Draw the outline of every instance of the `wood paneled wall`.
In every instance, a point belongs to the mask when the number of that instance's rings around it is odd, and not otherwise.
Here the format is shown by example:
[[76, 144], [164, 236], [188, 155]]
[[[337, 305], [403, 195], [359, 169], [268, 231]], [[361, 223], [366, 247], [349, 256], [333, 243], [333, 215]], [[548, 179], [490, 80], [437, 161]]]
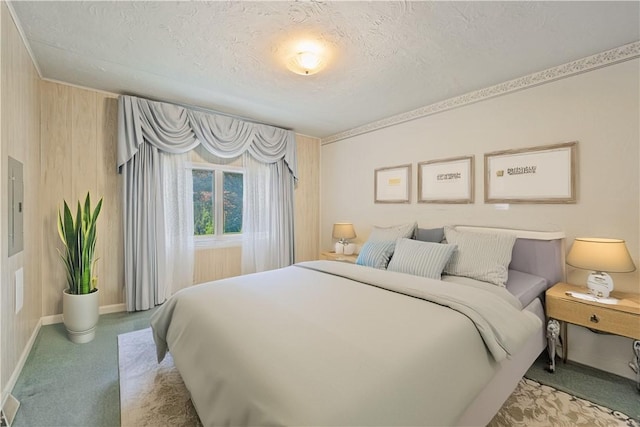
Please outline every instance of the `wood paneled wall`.
[[296, 262], [315, 260], [319, 259], [320, 238], [319, 240], [320, 219], [320, 139], [300, 135], [296, 135], [299, 179], [295, 191], [295, 258]]
[[60, 314], [62, 310], [62, 292], [66, 286], [66, 276], [57, 251], [61, 247], [56, 224], [58, 211], [66, 200], [74, 213], [79, 200], [83, 201], [88, 191], [91, 195], [93, 207], [103, 197], [103, 206], [98, 222], [98, 237], [96, 246], [98, 287], [100, 291], [100, 305], [123, 303], [123, 257], [121, 179], [116, 167], [117, 133], [117, 99], [111, 95], [50, 82], [42, 81], [41, 123], [42, 149], [41, 199], [43, 252], [42, 257], [42, 269], [48, 273], [42, 284], [42, 315]]
[[[41, 228], [39, 179], [41, 166], [40, 161], [40, 101], [39, 78], [5, 3], [0, 3], [0, 30], [1, 34], [0, 61], [1, 76], [0, 87], [0, 177], [0, 216], [2, 243], [0, 266], [0, 382], [3, 400], [7, 395], [11, 380], [22, 354], [41, 316]], [[24, 250], [8, 258], [8, 223], [7, 219], [8, 183], [7, 163], [8, 155], [23, 163], [24, 197], [23, 211], [24, 231]], [[15, 272], [23, 268], [23, 306], [19, 313], [15, 313]]]
[[210, 249], [199, 249], [195, 251], [194, 266], [194, 279], [193, 283], [197, 284], [220, 279], [237, 276], [241, 274], [241, 260], [242, 250], [240, 246], [234, 246], [232, 247]]

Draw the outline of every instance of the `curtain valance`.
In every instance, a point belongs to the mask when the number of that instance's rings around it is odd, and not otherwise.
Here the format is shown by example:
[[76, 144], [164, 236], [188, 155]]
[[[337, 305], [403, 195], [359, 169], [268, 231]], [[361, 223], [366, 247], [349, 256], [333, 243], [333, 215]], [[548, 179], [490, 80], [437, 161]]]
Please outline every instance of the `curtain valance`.
[[118, 133], [118, 164], [119, 168], [131, 159], [139, 150], [139, 145], [145, 141], [162, 151], [175, 154], [187, 152], [202, 144], [205, 149], [220, 158], [235, 158], [247, 152], [255, 159], [263, 163], [274, 163], [281, 159], [286, 163], [292, 175], [297, 179], [297, 164], [295, 138], [293, 131], [266, 125], [253, 123], [220, 114], [204, 112], [172, 104], [147, 100], [131, 96], [120, 96], [119, 102]]

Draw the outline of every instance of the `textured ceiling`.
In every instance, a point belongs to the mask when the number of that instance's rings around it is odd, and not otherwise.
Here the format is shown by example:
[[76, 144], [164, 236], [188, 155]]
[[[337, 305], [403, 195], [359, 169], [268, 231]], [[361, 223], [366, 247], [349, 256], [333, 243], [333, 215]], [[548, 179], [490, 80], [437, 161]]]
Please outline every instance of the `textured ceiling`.
[[[121, 94], [130, 94], [166, 101], [196, 105], [288, 128], [307, 135], [325, 137], [401, 113], [640, 40], [640, 2], [630, 2], [306, 2], [162, 2], [142, 1], [88, 2], [44, 2], [18, 1], [9, 3], [43, 78]], [[284, 63], [299, 38], [320, 41], [328, 55], [326, 69], [313, 76], [299, 76], [288, 71]]]

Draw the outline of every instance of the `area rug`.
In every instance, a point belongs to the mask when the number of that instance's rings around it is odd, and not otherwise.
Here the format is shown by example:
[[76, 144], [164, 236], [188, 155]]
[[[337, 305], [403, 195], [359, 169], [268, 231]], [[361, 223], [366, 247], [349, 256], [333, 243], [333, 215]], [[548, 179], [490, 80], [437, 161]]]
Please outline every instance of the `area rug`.
[[[193, 406], [188, 393], [169, 353], [161, 364], [157, 364], [155, 348], [150, 328], [118, 336], [120, 387], [121, 421], [122, 427], [170, 426], [198, 427], [202, 425]], [[516, 389], [499, 412], [490, 423], [489, 427], [507, 427], [524, 426], [531, 427], [568, 426], [610, 427], [617, 426], [640, 427], [640, 422], [620, 413], [531, 380], [523, 378]]]
[[619, 426], [640, 427], [640, 423], [622, 413], [571, 395], [529, 379], [523, 377], [516, 389], [507, 400], [499, 412], [490, 423], [488, 427], [545, 426], [574, 426], [597, 427]]
[[174, 364], [170, 354], [158, 365], [151, 328], [141, 330], [119, 335], [118, 341], [121, 423], [121, 427], [140, 427], [145, 426], [154, 427], [165, 426], [188, 427], [202, 426], [192, 403], [188, 392]]

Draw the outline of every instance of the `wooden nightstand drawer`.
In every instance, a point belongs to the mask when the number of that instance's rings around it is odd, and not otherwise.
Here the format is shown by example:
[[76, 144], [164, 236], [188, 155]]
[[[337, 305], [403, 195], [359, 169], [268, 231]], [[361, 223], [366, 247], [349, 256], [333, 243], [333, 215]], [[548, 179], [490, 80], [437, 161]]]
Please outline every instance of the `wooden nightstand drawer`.
[[[563, 361], [567, 361], [569, 349], [567, 324], [569, 323], [589, 328], [593, 330], [614, 334], [634, 339], [634, 363], [640, 366], [640, 294], [634, 293], [612, 292], [610, 297], [615, 299], [615, 304], [605, 304], [596, 300], [588, 300], [577, 298], [576, 295], [583, 294], [587, 289], [583, 286], [579, 286], [562, 283], [558, 283], [546, 291], [547, 337], [550, 360], [549, 371], [555, 372], [555, 363], [556, 347], [560, 345], [563, 349]], [[637, 386], [640, 391], [640, 372], [637, 378]]]
[[640, 318], [634, 314], [585, 303], [554, 298], [549, 298], [547, 302], [547, 313], [548, 317], [578, 325], [631, 338], [640, 339]]

